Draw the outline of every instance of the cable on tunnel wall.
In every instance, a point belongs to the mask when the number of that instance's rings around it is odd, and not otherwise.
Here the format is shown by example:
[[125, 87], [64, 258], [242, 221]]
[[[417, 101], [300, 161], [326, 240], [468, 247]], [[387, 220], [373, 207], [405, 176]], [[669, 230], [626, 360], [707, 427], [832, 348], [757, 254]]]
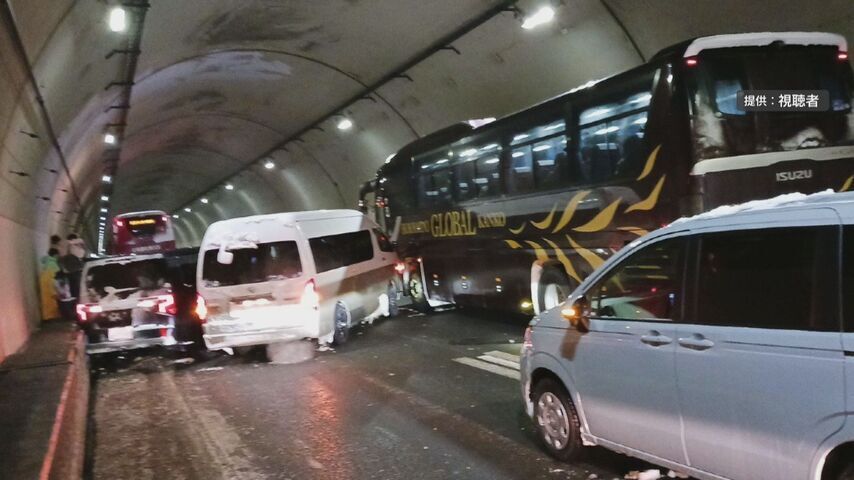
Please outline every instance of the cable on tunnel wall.
[[[373, 95], [380, 96], [375, 92], [390, 81], [400, 78], [407, 78], [406, 72], [432, 56], [437, 52], [447, 50], [451, 44], [503, 12], [511, 11], [518, 14], [518, 8], [513, 8], [518, 0], [504, 0], [468, 21], [453, 31], [445, 35], [386, 74], [311, 123], [277, 143], [241, 168], [228, 174], [205, 190], [197, 196], [174, 209], [173, 214], [190, 205], [197, 199], [207, 195], [216, 188], [250, 167], [262, 159], [271, 155], [293, 141], [298, 139], [311, 130], [319, 128], [320, 124], [337, 115], [359, 101]], [[343, 195], [336, 185], [339, 195]]]
[[[82, 212], [82, 202], [68, 166], [66, 158], [60, 145], [48, 111], [29, 60], [8, 0], [2, 0], [2, 7], [0, 7], [0, 15], [7, 28], [15, 50], [23, 66], [29, 82], [34, 93], [36, 102], [49, 139], [53, 148], [56, 153], [68, 180], [70, 191], [74, 199], [78, 212]], [[90, 244], [93, 239], [89, 238]]]

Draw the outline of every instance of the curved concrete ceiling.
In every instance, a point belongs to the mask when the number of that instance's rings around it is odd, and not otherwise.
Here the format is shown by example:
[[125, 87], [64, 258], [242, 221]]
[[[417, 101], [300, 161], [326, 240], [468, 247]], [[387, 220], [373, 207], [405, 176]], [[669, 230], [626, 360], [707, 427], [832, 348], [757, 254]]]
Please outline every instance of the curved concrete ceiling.
[[[819, 7], [799, 1], [647, 0], [565, 0], [558, 9], [556, 21], [538, 30], [524, 31], [512, 13], [501, 13], [452, 44], [459, 52], [441, 50], [407, 71], [412, 80], [395, 79], [381, 86], [370, 99], [356, 102], [344, 112], [356, 123], [353, 130], [339, 133], [331, 120], [264, 158], [271, 148], [300, 131], [461, 25], [501, 3], [495, 0], [224, 0], [184, 1], [149, 0], [127, 126], [110, 203], [111, 213], [149, 209], [177, 210], [179, 237], [186, 244], [197, 243], [207, 224], [224, 217], [264, 212], [354, 205], [359, 185], [371, 177], [387, 155], [419, 136], [464, 119], [503, 115], [584, 83], [637, 65], [663, 47], [699, 35], [760, 30], [825, 30], [854, 38], [854, 9], [849, 0], [827, 0]], [[3, 216], [39, 233], [63, 232], [81, 218], [94, 236], [105, 153], [101, 135], [116, 113], [106, 109], [117, 101], [118, 90], [104, 88], [121, 73], [121, 55], [106, 59], [105, 54], [122, 44], [122, 35], [108, 31], [105, 20], [113, 0], [12, 0], [9, 4], [68, 163], [71, 182], [48, 145], [20, 65], [10, 47], [0, 47], [0, 79], [6, 87], [0, 97], [4, 143], [0, 158], [0, 208]], [[222, 182], [237, 172], [234, 192], [221, 189]], [[518, 1], [522, 9], [534, 9], [545, 0]], [[260, 166], [268, 158], [276, 164], [271, 171]], [[205, 206], [195, 200], [204, 193], [211, 201]], [[76, 206], [71, 181], [82, 203]]]

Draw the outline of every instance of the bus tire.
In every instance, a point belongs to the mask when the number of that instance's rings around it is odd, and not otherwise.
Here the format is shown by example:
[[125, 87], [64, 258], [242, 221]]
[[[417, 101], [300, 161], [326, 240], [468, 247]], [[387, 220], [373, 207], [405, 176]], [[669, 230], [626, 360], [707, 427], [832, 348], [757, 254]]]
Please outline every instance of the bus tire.
[[543, 271], [538, 284], [538, 296], [537, 300], [539, 308], [539, 312], [544, 312], [549, 309], [553, 308], [566, 300], [572, 291], [569, 280], [565, 273], [553, 267], [546, 267]]
[[348, 341], [351, 321], [351, 313], [344, 303], [338, 302], [335, 307], [333, 322], [334, 322], [333, 339], [332, 341], [333, 345], [342, 345]]
[[420, 275], [414, 275], [410, 277], [408, 288], [409, 294], [411, 298], [413, 308], [422, 313], [430, 313], [431, 308], [427, 300], [427, 294]]

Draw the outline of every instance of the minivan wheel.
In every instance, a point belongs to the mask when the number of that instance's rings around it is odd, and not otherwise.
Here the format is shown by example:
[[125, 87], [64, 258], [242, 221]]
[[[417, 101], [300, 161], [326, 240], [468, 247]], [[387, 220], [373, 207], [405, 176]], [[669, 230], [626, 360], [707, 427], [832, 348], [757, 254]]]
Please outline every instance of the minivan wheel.
[[569, 281], [565, 274], [554, 268], [546, 268], [543, 272], [539, 282], [538, 293], [538, 303], [540, 312], [544, 312], [557, 306], [564, 302], [571, 292]]
[[565, 389], [557, 382], [550, 378], [545, 378], [536, 384], [533, 395], [534, 409], [534, 423], [540, 440], [544, 445], [549, 454], [559, 460], [566, 462], [577, 459], [583, 451], [583, 446], [580, 434], [580, 422], [576, 411]]
[[338, 303], [335, 308], [334, 315], [334, 322], [333, 345], [341, 345], [347, 342], [349, 335], [351, 314], [348, 308], [343, 303]]
[[416, 275], [409, 279], [408, 289], [412, 300], [413, 307], [418, 311], [424, 313], [428, 313], [431, 309], [426, 297], [426, 291], [422, 282], [420, 276]]

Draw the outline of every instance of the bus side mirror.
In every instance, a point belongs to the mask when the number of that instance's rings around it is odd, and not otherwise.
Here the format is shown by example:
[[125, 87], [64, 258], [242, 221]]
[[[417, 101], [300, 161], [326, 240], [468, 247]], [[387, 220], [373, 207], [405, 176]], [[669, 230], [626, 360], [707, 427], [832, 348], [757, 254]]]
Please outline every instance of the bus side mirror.
[[580, 332], [583, 333], [589, 332], [590, 328], [590, 309], [589, 302], [585, 295], [580, 295], [572, 304], [572, 306], [564, 306], [561, 310], [561, 315], [574, 327]]
[[224, 249], [219, 249], [217, 256], [217, 262], [224, 265], [228, 265], [232, 264], [233, 260], [234, 254]]

